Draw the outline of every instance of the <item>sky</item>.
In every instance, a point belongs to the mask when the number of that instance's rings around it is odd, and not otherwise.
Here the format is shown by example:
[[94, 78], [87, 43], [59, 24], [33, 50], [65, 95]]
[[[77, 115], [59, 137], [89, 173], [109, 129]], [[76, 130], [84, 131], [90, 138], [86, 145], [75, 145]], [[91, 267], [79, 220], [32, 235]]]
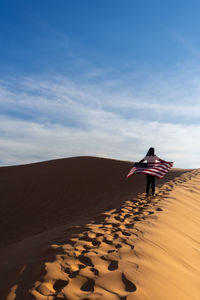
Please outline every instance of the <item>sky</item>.
[[157, 155], [165, 160], [174, 162], [174, 168], [200, 168], [200, 20], [199, 16], [200, 4], [198, 0], [170, 0], [166, 1], [154, 0], [56, 0], [0, 0], [0, 166], [16, 165], [67, 157], [90, 155], [132, 161], [138, 161], [144, 157], [149, 147], [155, 147]]

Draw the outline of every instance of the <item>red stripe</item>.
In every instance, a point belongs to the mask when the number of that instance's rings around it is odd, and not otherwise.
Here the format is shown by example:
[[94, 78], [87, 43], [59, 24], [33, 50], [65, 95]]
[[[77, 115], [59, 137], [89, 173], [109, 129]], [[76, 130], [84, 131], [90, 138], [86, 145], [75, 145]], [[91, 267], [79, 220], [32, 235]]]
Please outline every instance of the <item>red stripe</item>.
[[173, 163], [171, 162], [162, 163], [158, 162], [154, 162], [156, 163], [148, 164], [149, 165], [145, 168], [139, 167], [135, 167], [135, 166], [130, 170], [127, 176], [128, 177], [129, 177], [134, 174], [140, 173], [149, 174], [155, 176], [159, 178], [163, 178], [164, 176], [167, 172], [173, 165]]

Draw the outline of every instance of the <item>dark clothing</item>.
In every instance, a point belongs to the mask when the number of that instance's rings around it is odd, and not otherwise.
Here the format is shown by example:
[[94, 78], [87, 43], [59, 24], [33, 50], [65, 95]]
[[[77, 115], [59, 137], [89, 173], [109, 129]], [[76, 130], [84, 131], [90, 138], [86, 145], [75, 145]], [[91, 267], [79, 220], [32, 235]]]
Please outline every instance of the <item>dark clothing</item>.
[[156, 177], [151, 175], [147, 174], [147, 178], [146, 189], [146, 194], [148, 195], [151, 187], [152, 190], [152, 195], [156, 194], [155, 193], [155, 181]]

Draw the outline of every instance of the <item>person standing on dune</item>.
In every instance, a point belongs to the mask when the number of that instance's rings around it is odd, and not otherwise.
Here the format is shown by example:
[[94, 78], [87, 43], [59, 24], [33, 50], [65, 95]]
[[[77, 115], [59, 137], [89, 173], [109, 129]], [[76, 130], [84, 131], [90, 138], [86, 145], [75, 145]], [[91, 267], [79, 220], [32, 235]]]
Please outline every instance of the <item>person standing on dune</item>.
[[[167, 162], [161, 159], [157, 156], [155, 154], [155, 150], [152, 146], [148, 151], [146, 155], [143, 159], [138, 162], [140, 163], [142, 163], [146, 161], [148, 162], [146, 163], [153, 164], [151, 163], [162, 162], [164, 163]], [[150, 189], [151, 187], [152, 192], [152, 196], [156, 195], [155, 194], [155, 181], [156, 177], [152, 175], [148, 174], [146, 174], [147, 178], [146, 185], [146, 196], [148, 197]]]

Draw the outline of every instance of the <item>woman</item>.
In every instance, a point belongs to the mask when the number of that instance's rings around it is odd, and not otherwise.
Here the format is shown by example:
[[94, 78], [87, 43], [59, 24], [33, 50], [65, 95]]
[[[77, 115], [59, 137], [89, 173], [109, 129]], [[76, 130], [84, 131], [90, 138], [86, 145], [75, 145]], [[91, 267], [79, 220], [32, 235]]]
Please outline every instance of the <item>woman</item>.
[[[147, 161], [147, 163], [163, 162], [167, 162], [161, 159], [157, 156], [155, 154], [155, 150], [152, 146], [148, 151], [146, 155], [140, 162], [141, 163], [145, 161]], [[152, 196], [156, 195], [155, 194], [155, 181], [156, 177], [152, 175], [147, 174], [146, 190], [146, 194], [148, 197], [150, 188], [151, 187], [152, 192]]]

